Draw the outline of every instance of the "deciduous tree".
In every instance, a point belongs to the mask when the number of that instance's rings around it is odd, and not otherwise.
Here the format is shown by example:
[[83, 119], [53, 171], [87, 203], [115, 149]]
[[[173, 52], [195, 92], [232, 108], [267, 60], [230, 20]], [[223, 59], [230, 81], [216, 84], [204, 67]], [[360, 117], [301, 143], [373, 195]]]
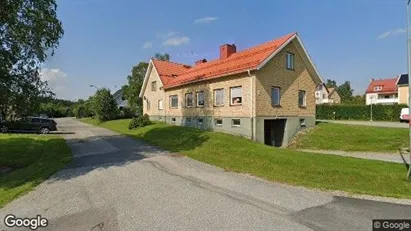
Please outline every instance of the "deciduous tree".
[[54, 49], [56, 49], [63, 34], [63, 30], [61, 22], [57, 19], [56, 10], [57, 6], [55, 0], [1, 0], [0, 7], [0, 104], [0, 113], [5, 117], [12, 113], [18, 115], [30, 113], [39, 103], [38, 97], [42, 95], [51, 94], [47, 88], [47, 84], [41, 81], [39, 74], [40, 65], [44, 62], [49, 55], [53, 55]]

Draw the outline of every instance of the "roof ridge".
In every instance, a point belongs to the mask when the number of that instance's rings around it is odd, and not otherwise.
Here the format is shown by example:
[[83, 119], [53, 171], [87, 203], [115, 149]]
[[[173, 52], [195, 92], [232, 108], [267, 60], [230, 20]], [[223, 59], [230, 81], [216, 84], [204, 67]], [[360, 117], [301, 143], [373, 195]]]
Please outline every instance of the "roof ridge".
[[191, 65], [182, 63], [178, 63], [173, 61], [165, 60], [159, 60], [154, 58], [150, 60], [153, 60], [151, 61], [164, 62], [174, 64], [179, 65], [192, 67]]

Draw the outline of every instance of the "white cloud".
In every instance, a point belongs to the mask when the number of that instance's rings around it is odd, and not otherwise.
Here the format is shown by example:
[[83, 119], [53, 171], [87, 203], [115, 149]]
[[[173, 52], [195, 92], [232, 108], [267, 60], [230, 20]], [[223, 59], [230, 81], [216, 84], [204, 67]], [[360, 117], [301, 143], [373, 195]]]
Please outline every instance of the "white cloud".
[[379, 39], [383, 39], [394, 36], [408, 32], [406, 30], [406, 28], [397, 28], [399, 29], [395, 29], [393, 30], [387, 31], [377, 37]]
[[152, 42], [146, 42], [143, 44], [143, 48], [145, 49], [150, 48], [153, 46]]
[[217, 17], [206, 17], [204, 18], [195, 19], [194, 21], [194, 24], [207, 23], [213, 22], [213, 21], [217, 20]]
[[43, 68], [40, 73], [40, 77], [42, 81], [47, 81], [50, 90], [56, 94], [56, 97], [60, 98], [64, 96], [67, 88], [67, 74], [59, 69], [53, 69]]
[[156, 37], [162, 39], [166, 39], [177, 35], [178, 33], [174, 31], [170, 31], [166, 33], [158, 33], [157, 32]]
[[171, 37], [164, 41], [163, 44], [165, 46], [180, 46], [180, 45], [189, 43], [190, 39], [190, 38], [186, 36], [181, 36], [183, 37]]

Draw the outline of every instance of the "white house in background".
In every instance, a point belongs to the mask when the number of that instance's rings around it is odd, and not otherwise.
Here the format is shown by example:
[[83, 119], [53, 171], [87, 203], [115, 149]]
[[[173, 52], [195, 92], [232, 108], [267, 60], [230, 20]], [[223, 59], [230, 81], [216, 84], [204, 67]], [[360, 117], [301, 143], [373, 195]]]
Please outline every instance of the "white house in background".
[[323, 83], [322, 83], [318, 85], [315, 92], [315, 96], [316, 104], [340, 104], [341, 102], [341, 98], [339, 94], [336, 90], [335, 88], [327, 88], [325, 84]]
[[113, 99], [114, 98], [119, 109], [121, 109], [128, 106], [128, 103], [126, 99], [124, 98], [122, 89], [117, 90], [113, 95]]
[[394, 77], [396, 78], [386, 79], [378, 79], [380, 80], [371, 79], [371, 81], [366, 91], [366, 105], [375, 104], [398, 104], [399, 102], [398, 93], [397, 82], [399, 77]]

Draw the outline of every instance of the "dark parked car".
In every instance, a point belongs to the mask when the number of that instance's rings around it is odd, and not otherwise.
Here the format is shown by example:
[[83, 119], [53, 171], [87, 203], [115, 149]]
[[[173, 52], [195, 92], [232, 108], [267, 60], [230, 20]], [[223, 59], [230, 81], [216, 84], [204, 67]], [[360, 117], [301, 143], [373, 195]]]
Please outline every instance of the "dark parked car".
[[30, 132], [35, 132], [45, 134], [49, 133], [51, 131], [56, 131], [57, 129], [57, 124], [54, 120], [36, 117], [25, 117], [15, 121], [6, 121], [4, 120], [0, 122], [0, 131], [4, 133], [9, 131]]

